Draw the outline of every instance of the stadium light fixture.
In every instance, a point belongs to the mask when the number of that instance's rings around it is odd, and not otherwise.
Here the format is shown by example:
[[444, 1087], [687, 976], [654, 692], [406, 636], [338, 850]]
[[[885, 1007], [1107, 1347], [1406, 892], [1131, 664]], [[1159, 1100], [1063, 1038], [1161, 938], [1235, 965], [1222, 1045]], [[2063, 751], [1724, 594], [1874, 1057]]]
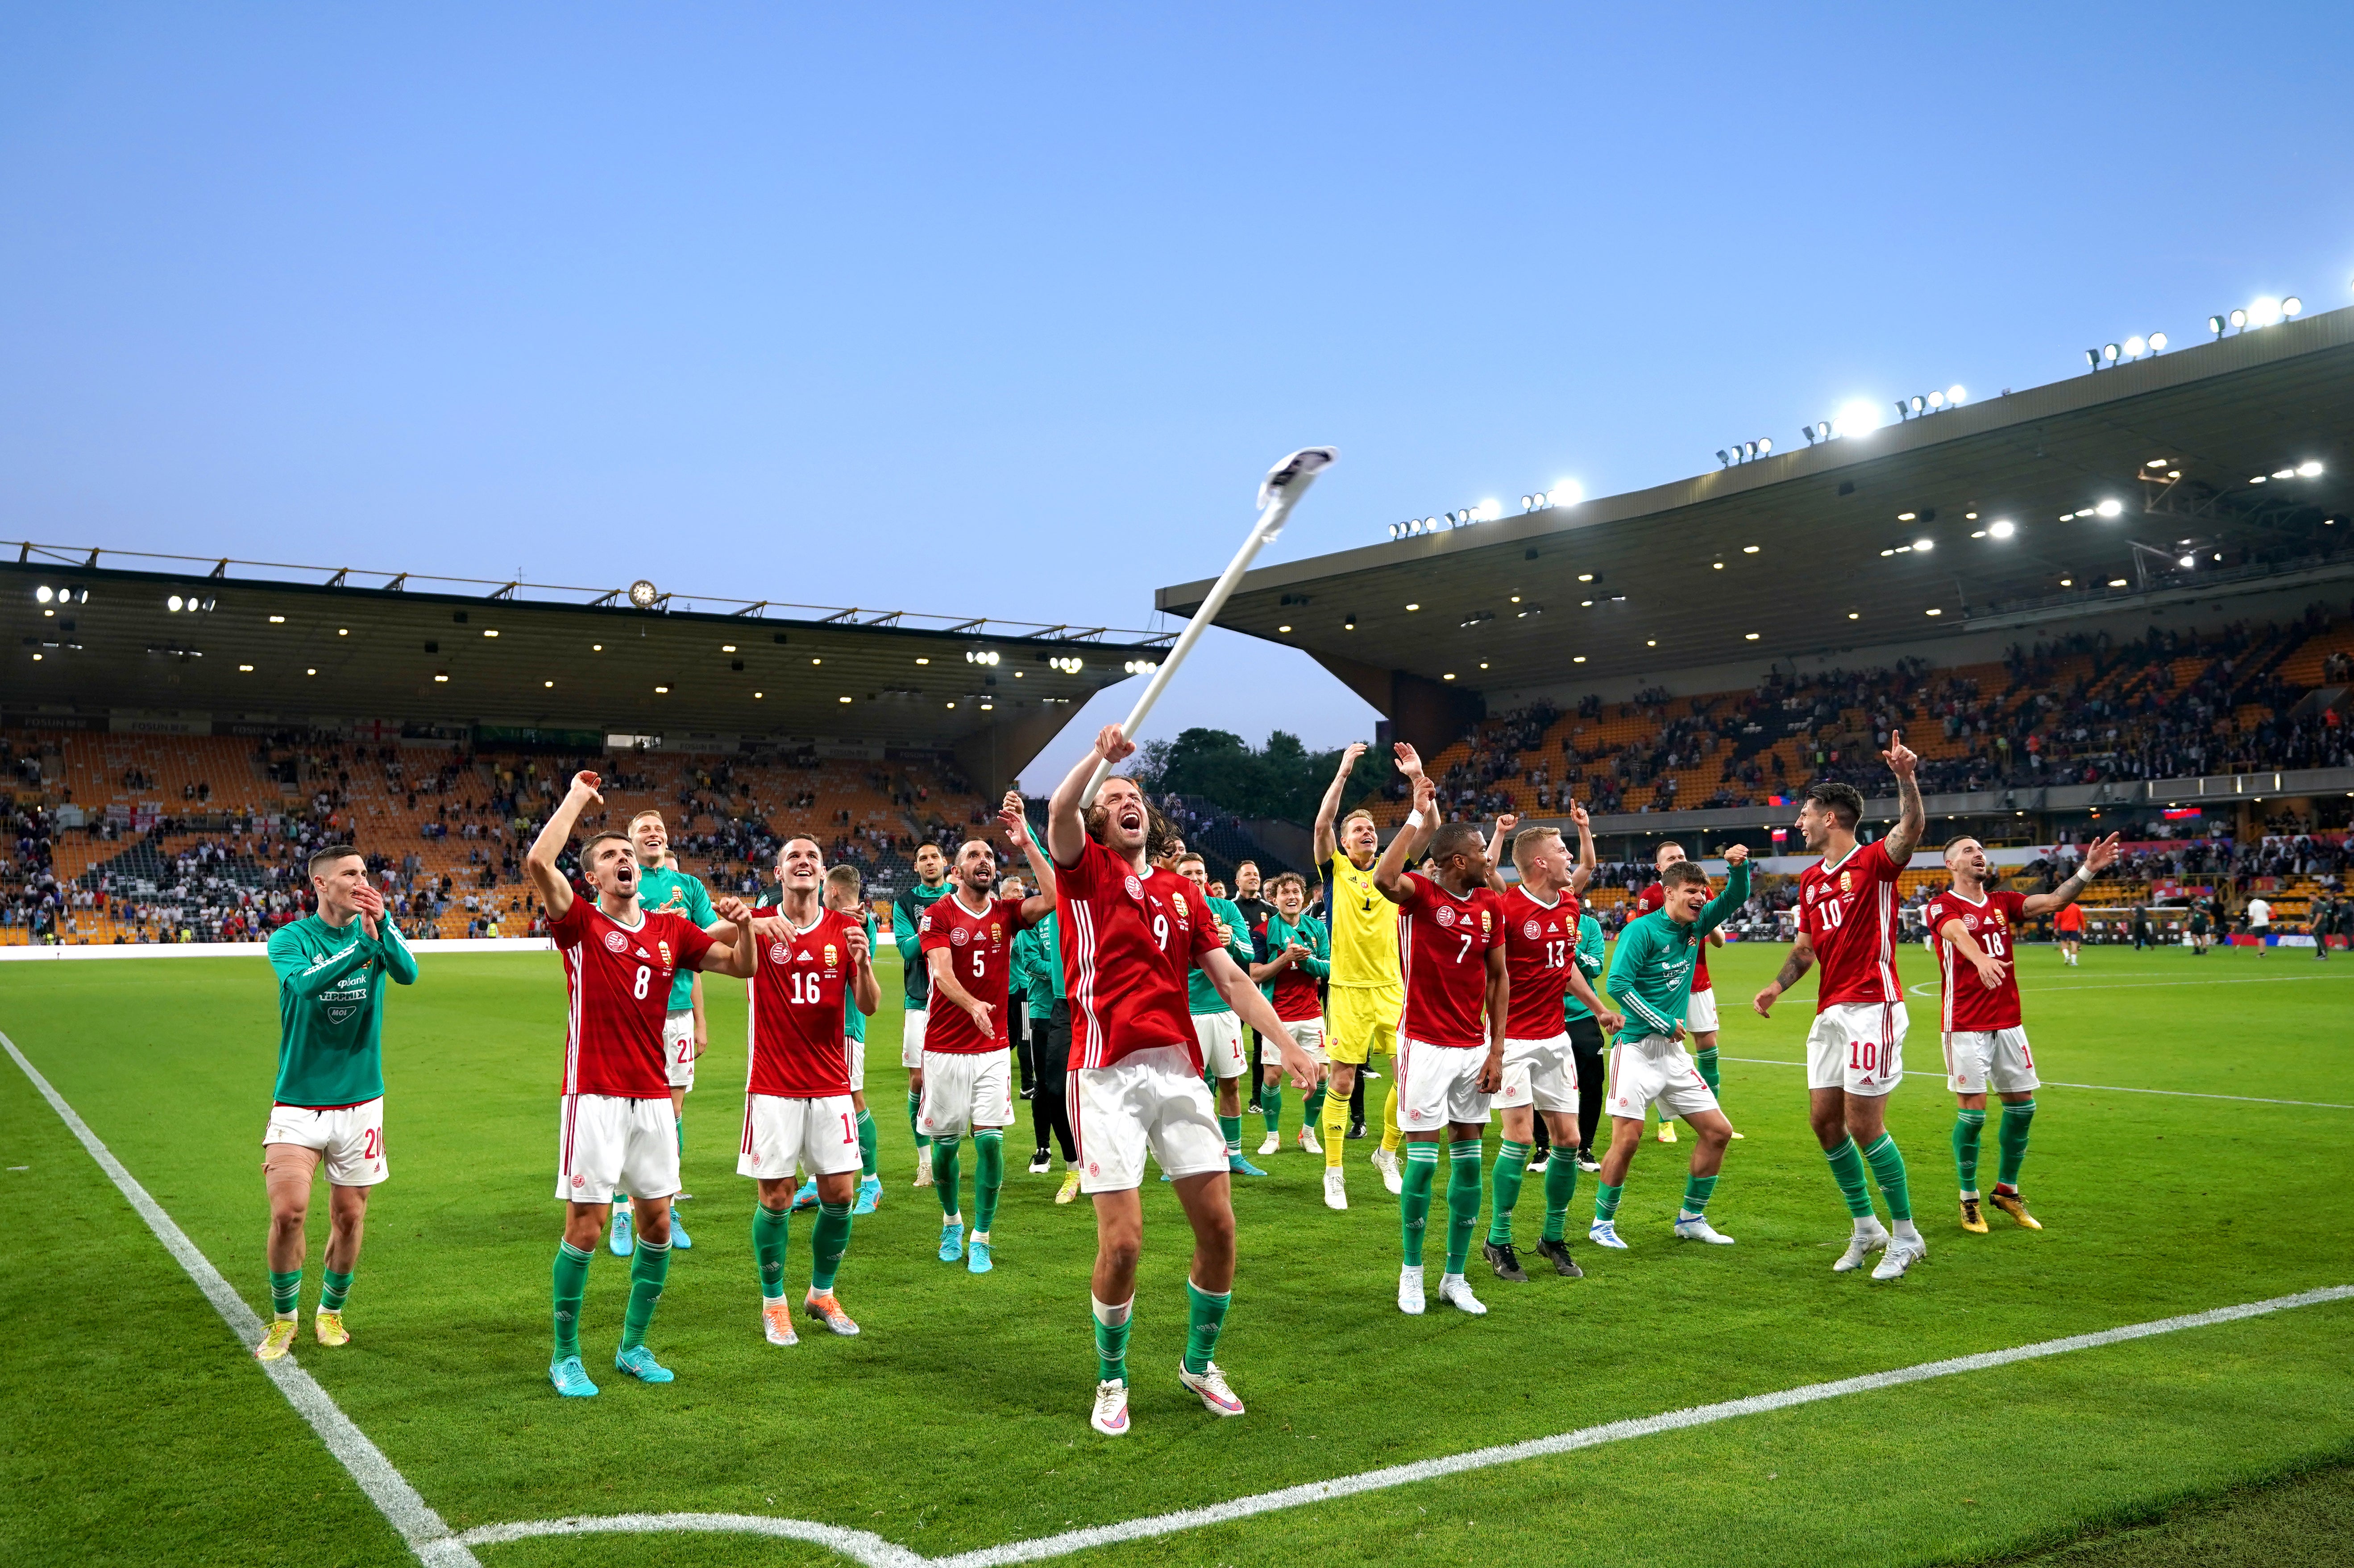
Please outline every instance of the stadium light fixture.
[[2148, 334], [2147, 345], [2150, 353], [2155, 355], [2164, 351], [2168, 340], [2168, 334], [2163, 330]]
[[1573, 663], [1582, 663], [1586, 662], [1586, 655], [1575, 655], [1573, 658]]
[[2128, 357], [2138, 359], [2147, 349], [2147, 340], [2139, 334], [2133, 334], [2125, 340], [2123, 347], [2125, 353]]
[[[436, 683], [447, 683], [450, 678], [446, 672], [437, 672], [433, 678]], [[666, 690], [666, 688], [657, 688], [657, 690]]]
[[1988, 531], [1989, 536], [1998, 539], [2007, 539], [2012, 536], [2016, 530], [2014, 523], [2008, 519], [1998, 519], [1989, 524]]
[[2088, 366], [2095, 370], [2100, 366], [2099, 353], [2097, 349], [2089, 348], [2083, 352]]
[[1930, 608], [1924, 612], [1930, 617], [1938, 617], [1942, 615], [1942, 609], [1938, 608]]
[[1848, 612], [1847, 619], [1853, 620], [1860, 620], [1860, 612], [1851, 611]]
[[2284, 468], [2274, 471], [2271, 477], [2274, 479], [2287, 479], [2296, 477], [2296, 471], [2292, 468]]
[[1772, 454], [1773, 443], [1770, 437], [1761, 437], [1754, 443], [1758, 455], [1762, 457]]
[[737, 645], [733, 644], [724, 644], [720, 647], [722, 652], [727, 653], [735, 653], [737, 650]]
[[1752, 544], [1743, 546], [1743, 553], [1753, 555], [1760, 552], [1761, 546]]
[[1404, 607], [1406, 611], [1411, 612], [1418, 611], [1421, 607], [1418, 602], [1408, 602]]
[[1927, 553], [1935, 548], [1935, 540], [1926, 537], [1915, 539], [1912, 544], [1912, 547], [1915, 552]]
[[168, 611], [175, 613], [181, 611], [184, 602], [180, 595], [175, 594], [168, 597], [166, 602]]
[[2236, 308], [2229, 313], [2228, 320], [2231, 327], [2243, 332], [2249, 323], [2249, 313], [2244, 309]]
[[36, 596], [37, 602], [45, 605], [50, 604], [57, 596], [54, 590], [47, 585], [37, 586]]
[[1730, 466], [1732, 460], [1726, 449], [1719, 449], [1715, 454], [1721, 466]]
[[2185, 554], [2179, 558], [2179, 565], [2184, 568], [2191, 568], [2195, 567], [2195, 556], [2189, 554]]
[[1960, 384], [1954, 384], [1947, 388], [1945, 395], [1948, 406], [1956, 408], [1962, 405], [1967, 397], [1967, 389]]
[[2318, 460], [2308, 460], [2296, 466], [2296, 471], [2299, 476], [2310, 478], [2320, 476], [2324, 471], [2324, 466]]
[[2113, 519], [2121, 514], [2123, 508], [2121, 502], [2113, 497], [2102, 499], [2094, 509], [2098, 515], [2105, 519]]
[[2123, 577], [2110, 578], [2107, 585], [2111, 588], [2124, 588], [2128, 586], [2128, 580]]
[[315, 676], [317, 673], [316, 667], [307, 667], [305, 673], [307, 676]]
[[484, 629], [482, 634], [485, 639], [495, 639], [501, 634], [497, 629]]
[[1547, 493], [1546, 498], [1553, 506], [1559, 507], [1574, 506], [1584, 500], [1584, 490], [1581, 482], [1574, 479], [1564, 478], [1558, 480], [1551, 491]]
[[2284, 318], [2293, 318], [2301, 313], [2302, 303], [2300, 297], [2292, 295], [2285, 298], [2281, 302], [2281, 311]]
[[2104, 345], [2102, 352], [2103, 359], [2108, 364], [2114, 366], [2120, 357], [2121, 349], [2118, 344], [2113, 342]]
[[2268, 295], [2257, 297], [2247, 309], [2248, 325], [2262, 327], [2276, 324], [2282, 320], [2282, 301]]
[[1926, 405], [1930, 411], [1940, 410], [1945, 405], [1946, 400], [1942, 391], [1935, 390], [1926, 395]]
[[1744, 633], [1744, 641], [1756, 641], [1760, 639], [1760, 634], [1754, 631]]
[[252, 673], [254, 666], [249, 663], [239, 663], [239, 673]]
[[2222, 315], [2211, 314], [2207, 320], [2209, 329], [2219, 340], [2230, 324]]
[[[283, 624], [286, 619], [283, 615], [272, 614], [267, 618], [270, 624]], [[44, 589], [45, 596], [48, 590]]]
[[1915, 520], [1917, 514], [1912, 511], [1908, 511], [1897, 514], [1897, 520], [1901, 522], [1911, 522]]
[[1869, 434], [1879, 428], [1881, 422], [1872, 404], [1863, 399], [1855, 399], [1842, 406], [1835, 417], [1836, 425], [1834, 434], [1843, 440]]

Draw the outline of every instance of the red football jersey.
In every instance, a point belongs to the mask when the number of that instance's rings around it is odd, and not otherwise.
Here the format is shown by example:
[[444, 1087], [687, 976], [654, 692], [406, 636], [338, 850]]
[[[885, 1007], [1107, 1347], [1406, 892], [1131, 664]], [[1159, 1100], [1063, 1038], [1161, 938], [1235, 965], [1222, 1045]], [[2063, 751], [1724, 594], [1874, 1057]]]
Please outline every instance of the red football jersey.
[[1819, 862], [1801, 873], [1798, 927], [1811, 938], [1819, 972], [1818, 1011], [1842, 1004], [1900, 1005], [1903, 999], [1894, 962], [1898, 927], [1896, 894], [1901, 869], [1891, 858], [1881, 842], [1857, 846], [1835, 867]]
[[666, 1099], [670, 1096], [662, 1035], [673, 979], [678, 969], [697, 969], [714, 941], [683, 913], [642, 911], [638, 926], [624, 926], [606, 915], [592, 899], [576, 896], [564, 915], [547, 927], [564, 961], [568, 992], [567, 1033], [562, 1093]]
[[[1712, 985], [1708, 969], [1706, 957], [1709, 942], [1704, 939], [1699, 944], [1697, 959], [1693, 968], [1691, 991], [1695, 994], [1712, 990]], [[1638, 895], [1635, 902], [1636, 916], [1661, 908], [1664, 905], [1665, 886], [1664, 882], [1655, 882]]]
[[764, 917], [754, 930], [759, 956], [749, 989], [748, 1093], [800, 1099], [847, 1096], [859, 1086], [850, 1080], [850, 1047], [844, 1034], [845, 1006], [855, 1005], [847, 995], [854, 973], [847, 933], [864, 927], [856, 917], [823, 908], [807, 930], [797, 930], [782, 917]]
[[1980, 1033], [2020, 1027], [2022, 1017], [2015, 968], [2006, 969], [2001, 986], [1989, 990], [1982, 983], [1978, 971], [1940, 932], [1950, 920], [1957, 919], [1988, 955], [2008, 961], [2013, 959], [2013, 938], [2022, 917], [2023, 895], [2005, 889], [1987, 889], [1981, 901], [1973, 903], [1950, 887], [1932, 898], [1922, 911], [1940, 962], [1943, 986], [1942, 1030], [1946, 1033]]
[[969, 1012], [943, 999], [928, 1012], [923, 1043], [926, 1053], [981, 1054], [1007, 1047], [1010, 1038], [1006, 1021], [1013, 937], [1028, 924], [1022, 916], [1024, 900], [1006, 898], [990, 901], [977, 913], [964, 906], [960, 889], [928, 905], [918, 921], [919, 946], [928, 969], [932, 951], [949, 951], [954, 977], [967, 993], [992, 1009], [993, 1035], [984, 1038]]
[[[1278, 1019], [1286, 1022], [1314, 1022], [1321, 1020], [1322, 1012], [1316, 979], [1300, 964], [1292, 964], [1278, 971], [1271, 984], [1271, 1003]], [[1270, 939], [1271, 924], [1263, 924], [1254, 935], [1255, 962], [1267, 963], [1281, 953], [1283, 945]]]
[[1580, 906], [1575, 895], [1564, 891], [1551, 906], [1537, 899], [1522, 886], [1513, 885], [1500, 898], [1500, 917], [1504, 929], [1509, 979], [1507, 1038], [1532, 1042], [1553, 1038], [1565, 1033], [1564, 997], [1577, 939]]
[[1058, 932], [1072, 1025], [1069, 1069], [1103, 1068], [1139, 1050], [1182, 1045], [1199, 1072], [1203, 1064], [1188, 1005], [1188, 977], [1198, 959], [1222, 945], [1192, 883], [1159, 868], [1140, 874], [1090, 837], [1075, 866], [1056, 866]]
[[[1408, 898], [1401, 904], [1400, 948], [1405, 1001], [1399, 1034], [1416, 1043], [1456, 1047], [1485, 1046], [1485, 994], [1488, 982], [1487, 951], [1503, 939], [1498, 899], [1484, 885], [1459, 898], [1420, 873], [1407, 873]], [[1557, 1015], [1554, 1026], [1542, 1039], [1562, 1032]]]

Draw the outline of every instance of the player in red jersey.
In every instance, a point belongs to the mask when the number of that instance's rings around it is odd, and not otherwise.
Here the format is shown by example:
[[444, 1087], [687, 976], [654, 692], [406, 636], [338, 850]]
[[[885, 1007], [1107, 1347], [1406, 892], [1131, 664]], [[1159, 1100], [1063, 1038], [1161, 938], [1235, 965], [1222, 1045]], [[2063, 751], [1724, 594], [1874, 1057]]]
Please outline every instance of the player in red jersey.
[[1545, 1166], [1545, 1222], [1537, 1250], [1562, 1277], [1582, 1277], [1565, 1245], [1566, 1213], [1575, 1191], [1580, 1086], [1564, 1010], [1564, 993], [1574, 994], [1610, 1033], [1623, 1026], [1623, 1017], [1601, 1000], [1574, 961], [1581, 918], [1578, 895], [1595, 867], [1594, 844], [1586, 811], [1572, 804], [1571, 814], [1581, 833], [1580, 854], [1574, 864], [1557, 828], [1531, 827], [1508, 840], [1520, 881], [1508, 886], [1497, 867], [1517, 816], [1500, 815], [1490, 850], [1488, 885], [1500, 899], [1510, 995], [1502, 1078], [1494, 1104], [1502, 1111], [1502, 1138], [1492, 1174], [1492, 1207], [1483, 1255], [1501, 1280], [1526, 1282], [1512, 1243], [1512, 1214], [1524, 1179], [1539, 1117], [1564, 1153]]
[[1178, 1380], [1217, 1415], [1240, 1415], [1244, 1410], [1212, 1356], [1231, 1298], [1236, 1248], [1225, 1134], [1217, 1119], [1188, 1004], [1188, 972], [1200, 966], [1246, 1023], [1276, 1044], [1296, 1086], [1311, 1086], [1317, 1071], [1243, 969], [1225, 951], [1193, 885], [1146, 859], [1153, 817], [1135, 780], [1111, 777], [1083, 812], [1080, 800], [1098, 762], [1119, 762], [1136, 750], [1119, 726], [1109, 726], [1051, 797], [1046, 836], [1055, 872], [1058, 935], [1073, 1025], [1066, 1096], [1080, 1156], [1082, 1190], [1094, 1197], [1099, 1245], [1090, 1284], [1099, 1378], [1090, 1425], [1108, 1436], [1126, 1434], [1129, 1425], [1126, 1353], [1142, 1231], [1141, 1184], [1148, 1150], [1170, 1177], [1196, 1237], [1188, 1282], [1189, 1333]]
[[[1864, 805], [1861, 793], [1846, 784], [1819, 782], [1808, 789], [1796, 823], [1808, 852], [1823, 857], [1801, 874], [1797, 932], [1790, 958], [1752, 1003], [1762, 1017], [1810, 965], [1820, 963], [1817, 1016], [1808, 1039], [1810, 1120], [1853, 1218], [1853, 1237], [1833, 1270], [1843, 1273], [1858, 1268], [1872, 1250], [1887, 1249], [1872, 1277], [1893, 1280], [1926, 1253], [1925, 1243], [1912, 1220], [1903, 1157], [1884, 1126], [1884, 1098], [1902, 1078], [1902, 1046], [1908, 1022], [1894, 959], [1898, 938], [1898, 885], [1925, 822], [1914, 756], [1893, 731], [1885, 757], [1897, 781], [1900, 820], [1881, 842], [1859, 847], [1855, 832]], [[1868, 1161], [1888, 1201], [1892, 1227], [1884, 1229], [1874, 1215], [1863, 1168]]]
[[[1717, 1047], [1719, 1018], [1706, 957], [1707, 947], [1723, 947], [1722, 932], [1712, 928], [1698, 955], [1685, 1022], [1694, 1067], [1713, 1096], [1721, 1093]], [[1642, 890], [1634, 903], [1638, 916], [1663, 907], [1666, 891], [1663, 879]], [[1688, 858], [1681, 845], [1671, 841], [1661, 843], [1655, 854], [1655, 868], [1663, 876], [1668, 867]], [[1658, 1140], [1669, 1143], [1678, 1141], [1672, 1118], [1663, 1116], [1658, 1124]], [[1731, 1130], [1730, 1137], [1737, 1140], [1744, 1137], [1738, 1130]]]
[[614, 831], [589, 835], [579, 854], [580, 873], [596, 899], [578, 899], [556, 863], [584, 808], [602, 802], [598, 774], [582, 771], [532, 845], [525, 861], [564, 961], [568, 991], [567, 1036], [560, 1112], [560, 1160], [557, 1196], [568, 1206], [554, 1274], [556, 1351], [549, 1375], [562, 1395], [595, 1395], [580, 1360], [577, 1323], [589, 1261], [617, 1192], [630, 1194], [638, 1238], [617, 1369], [651, 1383], [673, 1381], [642, 1342], [666, 1275], [670, 1246], [670, 1200], [679, 1190], [679, 1151], [671, 1110], [663, 1029], [673, 982], [681, 969], [749, 978], [755, 959], [750, 912], [733, 896], [714, 901], [720, 921], [707, 931], [679, 912], [643, 910], [639, 904], [639, 864], [627, 835]]
[[1982, 844], [1967, 836], [1952, 841], [1944, 851], [1951, 885], [1925, 904], [1922, 914], [1941, 967], [1943, 1044], [1949, 1088], [1959, 1099], [1953, 1143], [1959, 1181], [1962, 1228], [1976, 1234], [1988, 1232], [1975, 1178], [1989, 1086], [2005, 1106], [1998, 1131], [2000, 1171], [1989, 1201], [2025, 1228], [2042, 1228], [2028, 1211], [2017, 1183], [2035, 1109], [2033, 1091], [2040, 1086], [2022, 1019], [2012, 949], [2020, 923], [2069, 906], [2118, 854], [2119, 834], [2089, 844], [2083, 864], [2050, 894], [2027, 895], [1988, 886], [1993, 873]]
[[[1425, 775], [1416, 776], [1413, 812], [1373, 868], [1375, 885], [1400, 911], [1399, 942], [1405, 1001], [1398, 1030], [1398, 1116], [1406, 1144], [1400, 1203], [1404, 1254], [1398, 1293], [1400, 1311], [1418, 1315], [1425, 1309], [1423, 1247], [1443, 1128], [1449, 1140], [1448, 1232], [1438, 1298], [1471, 1315], [1486, 1313], [1463, 1275], [1480, 1201], [1480, 1142], [1504, 1068], [1509, 979], [1500, 903], [1487, 884], [1491, 869], [1478, 828], [1464, 821], [1437, 825], [1437, 786]], [[1432, 874], [1405, 870], [1428, 847]], [[1560, 1028], [1560, 1001], [1555, 994], [1553, 1028]]]
[[1054, 870], [1030, 838], [1019, 794], [1009, 790], [999, 814], [1000, 827], [1026, 853], [1042, 891], [1026, 898], [991, 896], [998, 882], [995, 855], [986, 842], [968, 840], [958, 851], [948, 895], [928, 906], [918, 918], [919, 943], [934, 998], [924, 1041], [924, 1088], [917, 1126], [930, 1142], [934, 1183], [944, 1216], [938, 1257], [951, 1264], [966, 1256], [964, 1223], [960, 1208], [960, 1143], [969, 1129], [974, 1142], [976, 1220], [970, 1237], [969, 1273], [984, 1274], [993, 1269], [991, 1227], [1003, 1177], [1002, 1129], [1013, 1121], [1007, 1017], [1013, 944], [1015, 936], [1055, 913]]
[[822, 897], [826, 869], [817, 842], [795, 836], [779, 848], [777, 869], [779, 900], [775, 912], [753, 922], [757, 962], [748, 991], [748, 1067], [737, 1174], [755, 1180], [758, 1195], [751, 1228], [765, 1337], [773, 1345], [798, 1343], [783, 1281], [797, 1165], [814, 1179], [819, 1212], [811, 1235], [812, 1274], [803, 1309], [839, 1336], [860, 1331], [840, 1305], [832, 1287], [851, 1235], [852, 1208], [863, 1167], [845, 1010], [848, 1004], [871, 1016], [881, 1000], [863, 916], [825, 906]]

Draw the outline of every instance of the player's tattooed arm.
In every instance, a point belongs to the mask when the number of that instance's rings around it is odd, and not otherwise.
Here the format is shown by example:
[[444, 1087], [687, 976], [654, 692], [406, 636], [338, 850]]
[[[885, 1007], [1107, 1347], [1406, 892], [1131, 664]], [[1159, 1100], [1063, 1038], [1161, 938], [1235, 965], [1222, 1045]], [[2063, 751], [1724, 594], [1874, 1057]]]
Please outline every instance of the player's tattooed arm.
[[1509, 889], [1500, 872], [1502, 859], [1512, 831], [1519, 820], [1515, 813], [1503, 813], [1498, 817], [1495, 830], [1488, 847], [1488, 870], [1486, 881], [1490, 890], [1500, 895]]
[[1883, 754], [1896, 778], [1900, 805], [1899, 821], [1884, 840], [1884, 850], [1900, 871], [1906, 866], [1914, 849], [1919, 845], [1925, 827], [1925, 813], [1917, 778], [1917, 756], [1903, 744], [1900, 731], [1891, 730], [1891, 748]]
[[568, 842], [581, 812], [590, 804], [602, 804], [601, 780], [597, 773], [584, 770], [576, 774], [566, 795], [557, 807], [525, 854], [525, 867], [551, 923], [566, 916], [573, 901], [571, 885], [557, 868], [557, 859]]
[[1958, 917], [1946, 919], [1935, 933], [1954, 947], [1977, 970], [1981, 983], [1988, 990], [1999, 989], [2009, 966], [2005, 961], [1994, 958], [1984, 951]]
[[1583, 805], [1574, 801], [1569, 804], [1569, 814], [1578, 832], [1579, 844], [1579, 858], [1573, 872], [1570, 889], [1573, 895], [1582, 895], [1596, 869], [1597, 858], [1589, 813]]
[[1789, 955], [1774, 980], [1757, 993], [1753, 1001], [1754, 1010], [1762, 1017], [1769, 1017], [1773, 1003], [1803, 976], [1813, 964], [1814, 957], [1810, 936], [1802, 929], [1797, 934]]
[[1392, 902], [1405, 902], [1410, 886], [1405, 879], [1407, 867], [1417, 858], [1435, 832], [1437, 808], [1436, 786], [1426, 776], [1416, 775], [1413, 808], [1419, 817], [1418, 824], [1411, 819], [1395, 834], [1376, 863], [1373, 874], [1377, 889]]
[[1336, 772], [1320, 802], [1313, 825], [1313, 852], [1317, 866], [1328, 866], [1338, 848], [1335, 829], [1342, 791], [1354, 765], [1367, 748], [1363, 742], [1352, 742], [1343, 748]]
[[2075, 901], [2103, 872], [2118, 858], [2120, 834], [2113, 833], [2105, 839], [2097, 840], [2088, 846], [2084, 859], [2075, 871], [2051, 893], [2029, 895], [2022, 901], [2022, 914], [2032, 916], [2052, 913]]

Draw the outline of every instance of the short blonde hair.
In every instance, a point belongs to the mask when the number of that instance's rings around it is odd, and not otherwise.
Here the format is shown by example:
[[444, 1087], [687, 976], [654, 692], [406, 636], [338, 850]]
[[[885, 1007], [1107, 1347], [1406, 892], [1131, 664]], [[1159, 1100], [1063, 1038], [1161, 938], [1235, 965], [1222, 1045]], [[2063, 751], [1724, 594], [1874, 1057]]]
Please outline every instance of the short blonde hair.
[[1378, 829], [1378, 822], [1371, 811], [1363, 808], [1360, 808], [1344, 814], [1339, 826], [1344, 831], [1349, 823], [1361, 818], [1374, 825]]
[[638, 821], [649, 817], [652, 818], [664, 826], [666, 832], [667, 826], [666, 820], [659, 810], [649, 808], [633, 814], [629, 820], [628, 826], [632, 829]]
[[1511, 853], [1514, 865], [1525, 875], [1528, 870], [1528, 856], [1538, 850], [1547, 839], [1559, 843], [1564, 837], [1558, 829], [1547, 826], [1537, 826], [1523, 830], [1515, 835], [1511, 844]]

